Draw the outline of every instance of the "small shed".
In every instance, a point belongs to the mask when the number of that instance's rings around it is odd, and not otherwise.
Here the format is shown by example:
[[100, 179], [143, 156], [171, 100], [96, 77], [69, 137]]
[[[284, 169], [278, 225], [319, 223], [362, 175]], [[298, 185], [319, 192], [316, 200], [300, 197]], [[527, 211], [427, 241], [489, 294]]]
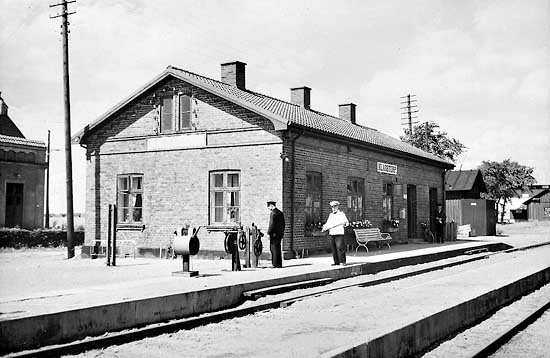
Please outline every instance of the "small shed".
[[447, 200], [460, 199], [479, 199], [481, 198], [480, 194], [487, 191], [485, 182], [484, 181], [480, 170], [466, 170], [464, 171], [461, 170], [457, 171], [449, 171], [446, 173], [445, 182], [446, 198]]
[[527, 221], [533, 221], [550, 220], [550, 188], [548, 188], [539, 192], [539, 193], [522, 203], [527, 207]]
[[470, 236], [492, 236], [496, 235], [496, 224], [497, 214], [494, 201], [485, 199], [455, 199], [453, 200], [446, 200], [446, 212], [447, 222], [456, 222], [458, 226], [470, 224], [471, 228]]
[[470, 236], [492, 236], [496, 235], [496, 225], [497, 213], [495, 207], [495, 202], [492, 200], [481, 199], [481, 194], [487, 191], [485, 183], [480, 170], [468, 170], [450, 171], [446, 173], [446, 180], [445, 184], [446, 192], [446, 215], [448, 223], [453, 221], [459, 225], [470, 225], [471, 229]]

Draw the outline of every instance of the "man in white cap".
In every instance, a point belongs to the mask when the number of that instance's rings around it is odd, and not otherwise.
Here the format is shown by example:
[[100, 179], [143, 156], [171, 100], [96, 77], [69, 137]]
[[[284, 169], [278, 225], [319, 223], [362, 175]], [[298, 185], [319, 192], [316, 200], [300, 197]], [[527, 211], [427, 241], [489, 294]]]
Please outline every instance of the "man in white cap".
[[334, 265], [339, 265], [346, 266], [346, 259], [344, 235], [344, 227], [348, 226], [349, 222], [346, 216], [339, 208], [340, 203], [337, 201], [331, 201], [330, 204], [332, 211], [322, 229], [323, 232], [328, 230], [329, 234], [331, 249], [333, 255]]
[[285, 227], [285, 221], [283, 213], [276, 206], [276, 201], [267, 201], [267, 208], [271, 211], [268, 229], [267, 233], [270, 239], [270, 248], [272, 259], [272, 266], [275, 268], [282, 268], [282, 260], [281, 243], [283, 238]]

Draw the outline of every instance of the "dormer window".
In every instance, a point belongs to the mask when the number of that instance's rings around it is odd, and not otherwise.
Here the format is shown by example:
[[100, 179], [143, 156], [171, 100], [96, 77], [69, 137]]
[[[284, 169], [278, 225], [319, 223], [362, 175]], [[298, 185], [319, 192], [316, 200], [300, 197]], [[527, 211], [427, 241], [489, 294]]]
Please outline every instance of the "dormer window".
[[191, 128], [192, 102], [192, 97], [188, 94], [178, 94], [178, 95], [162, 98], [160, 125], [160, 133], [172, 133], [178, 131], [186, 130]]

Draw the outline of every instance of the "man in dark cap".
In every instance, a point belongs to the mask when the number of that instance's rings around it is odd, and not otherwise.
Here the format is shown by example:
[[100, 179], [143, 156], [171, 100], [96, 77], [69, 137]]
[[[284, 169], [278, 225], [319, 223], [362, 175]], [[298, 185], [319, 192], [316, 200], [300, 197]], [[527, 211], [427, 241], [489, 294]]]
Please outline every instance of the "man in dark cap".
[[268, 209], [271, 211], [268, 230], [267, 230], [270, 240], [270, 248], [272, 259], [272, 263], [273, 267], [278, 268], [282, 268], [282, 261], [281, 244], [284, 233], [285, 225], [285, 221], [283, 213], [276, 207], [276, 201], [268, 201], [267, 204]]

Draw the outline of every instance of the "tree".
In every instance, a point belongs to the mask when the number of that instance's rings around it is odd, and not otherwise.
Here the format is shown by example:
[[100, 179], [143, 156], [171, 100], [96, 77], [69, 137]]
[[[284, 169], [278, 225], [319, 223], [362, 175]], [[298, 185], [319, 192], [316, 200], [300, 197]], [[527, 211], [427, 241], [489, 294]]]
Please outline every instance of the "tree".
[[509, 159], [507, 159], [502, 162], [490, 161], [483, 161], [480, 167], [487, 189], [487, 193], [485, 196], [496, 201], [498, 205], [502, 206], [500, 222], [503, 222], [506, 202], [509, 202], [512, 197], [516, 196], [518, 191], [536, 182], [535, 178], [532, 176], [533, 168], [522, 165]]
[[464, 152], [467, 147], [454, 138], [450, 138], [446, 132], [442, 132], [438, 130], [439, 126], [434, 122], [428, 122], [414, 126], [411, 134], [409, 129], [405, 129], [405, 135], [400, 137], [402, 141], [433, 154], [441, 158], [448, 159], [452, 162], [455, 162], [457, 157], [463, 152]]

